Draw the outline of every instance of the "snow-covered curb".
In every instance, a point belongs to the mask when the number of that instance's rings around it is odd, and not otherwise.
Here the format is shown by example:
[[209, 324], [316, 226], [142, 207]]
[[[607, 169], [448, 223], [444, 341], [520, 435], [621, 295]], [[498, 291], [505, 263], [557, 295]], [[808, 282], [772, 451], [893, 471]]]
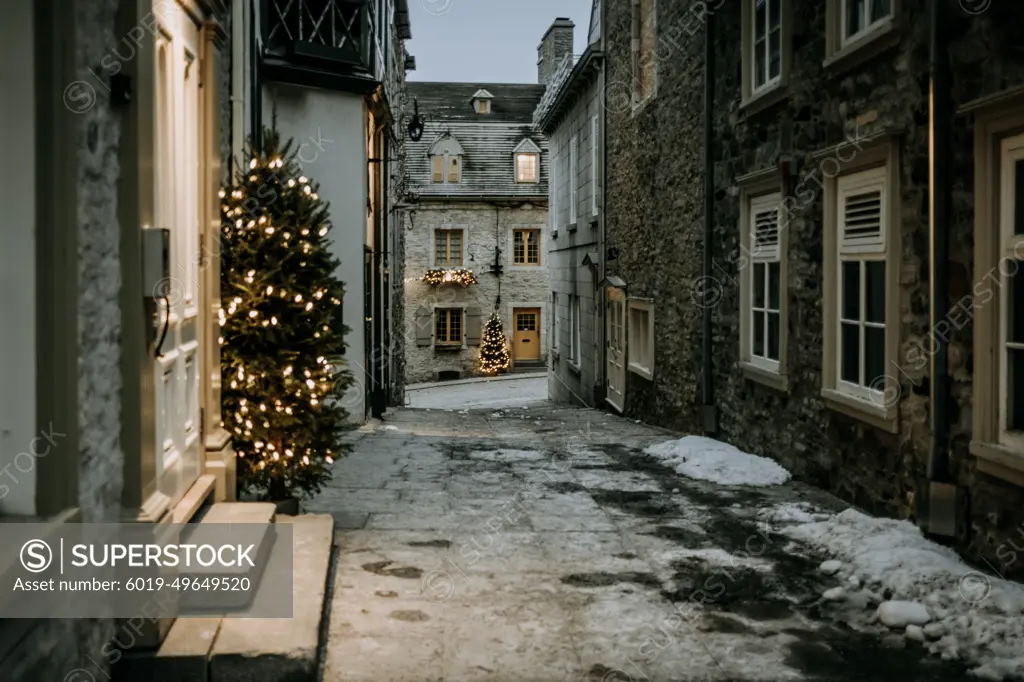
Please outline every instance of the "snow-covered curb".
[[908, 639], [922, 642], [931, 652], [948, 659], [962, 659], [977, 667], [971, 672], [984, 679], [995, 680], [1024, 676], [1024, 585], [991, 577], [968, 567], [953, 550], [928, 541], [911, 522], [872, 518], [851, 508], [823, 521], [803, 522], [790, 508], [781, 512], [768, 510], [760, 516], [782, 522], [776, 531], [801, 542], [821, 549], [834, 558], [821, 564], [822, 573], [835, 576], [844, 587], [828, 589], [825, 599], [843, 604], [853, 611], [852, 618], [868, 615], [890, 628], [902, 629]]
[[726, 443], [700, 436], [687, 436], [677, 440], [664, 442], [644, 449], [644, 453], [653, 456], [674, 469], [679, 474], [696, 479], [705, 480], [724, 485], [739, 485], [760, 486], [781, 485], [790, 479], [788, 471], [770, 459], [744, 452]]

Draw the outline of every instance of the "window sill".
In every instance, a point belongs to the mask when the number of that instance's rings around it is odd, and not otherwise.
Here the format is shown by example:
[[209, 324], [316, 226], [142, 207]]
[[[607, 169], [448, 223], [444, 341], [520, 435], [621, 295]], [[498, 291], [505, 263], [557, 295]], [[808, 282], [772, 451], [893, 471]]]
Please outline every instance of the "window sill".
[[577, 231], [578, 223], [574, 221], [568, 224], [567, 229], [568, 232], [573, 233]]
[[463, 345], [451, 344], [435, 344], [433, 348], [436, 353], [449, 353], [458, 352], [466, 349], [467, 347]]
[[598, 215], [592, 215], [588, 221], [589, 227], [593, 228], [597, 228], [599, 224], [599, 219]]
[[970, 444], [970, 453], [977, 458], [978, 471], [1006, 481], [1024, 487], [1024, 452], [1012, 449], [1003, 445], [972, 440]]
[[637, 364], [629, 363], [627, 368], [631, 372], [648, 380], [653, 381], [653, 370]]
[[788, 392], [788, 375], [772, 372], [749, 362], [742, 361], [738, 363], [741, 370], [747, 379], [782, 392]]
[[856, 419], [889, 433], [898, 433], [898, 404], [886, 407], [864, 400], [850, 396], [835, 389], [821, 388], [821, 394], [828, 408]]
[[569, 371], [573, 374], [577, 376], [581, 376], [582, 372], [581, 366], [574, 361], [570, 359], [567, 364]]
[[847, 45], [838, 50], [824, 60], [823, 66], [827, 74], [831, 76], [837, 76], [866, 62], [873, 58], [878, 56], [886, 50], [898, 44], [901, 36], [901, 26], [895, 19], [889, 20]]
[[748, 98], [743, 100], [740, 105], [740, 111], [742, 116], [746, 118], [766, 110], [788, 99], [790, 93], [788, 85], [785, 81], [781, 81], [752, 95]]

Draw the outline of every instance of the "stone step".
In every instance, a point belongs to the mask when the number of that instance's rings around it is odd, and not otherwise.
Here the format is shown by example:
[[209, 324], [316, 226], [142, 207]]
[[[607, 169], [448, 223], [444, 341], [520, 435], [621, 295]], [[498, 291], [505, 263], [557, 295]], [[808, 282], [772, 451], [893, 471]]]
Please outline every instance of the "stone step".
[[[293, 576], [292, 580], [293, 614], [291, 619], [224, 618], [210, 653], [208, 682], [315, 682], [317, 675], [320, 631], [325, 608], [335, 521], [330, 515], [306, 515], [291, 517], [281, 515], [277, 519], [278, 524], [291, 524], [293, 529]], [[276, 590], [289, 587], [277, 584]]]

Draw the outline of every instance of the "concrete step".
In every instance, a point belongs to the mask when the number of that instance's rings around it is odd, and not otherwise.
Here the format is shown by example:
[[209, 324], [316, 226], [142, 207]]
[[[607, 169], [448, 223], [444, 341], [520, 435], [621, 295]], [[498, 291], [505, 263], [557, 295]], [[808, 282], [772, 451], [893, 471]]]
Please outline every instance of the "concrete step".
[[293, 524], [293, 576], [291, 585], [267, 586], [276, 589], [291, 589], [293, 597], [293, 615], [291, 619], [224, 618], [210, 653], [208, 682], [315, 682], [317, 677], [319, 642], [327, 591], [335, 520], [329, 515], [304, 515], [296, 517], [278, 516], [277, 524]]

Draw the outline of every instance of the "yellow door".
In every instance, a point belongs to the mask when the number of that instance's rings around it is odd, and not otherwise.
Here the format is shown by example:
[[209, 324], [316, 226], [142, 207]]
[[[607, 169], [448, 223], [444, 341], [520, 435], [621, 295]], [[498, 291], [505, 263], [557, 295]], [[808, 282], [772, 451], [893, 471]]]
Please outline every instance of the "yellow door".
[[540, 360], [540, 313], [539, 309], [514, 309], [514, 332], [513, 345], [514, 359], [518, 361], [523, 360]]

